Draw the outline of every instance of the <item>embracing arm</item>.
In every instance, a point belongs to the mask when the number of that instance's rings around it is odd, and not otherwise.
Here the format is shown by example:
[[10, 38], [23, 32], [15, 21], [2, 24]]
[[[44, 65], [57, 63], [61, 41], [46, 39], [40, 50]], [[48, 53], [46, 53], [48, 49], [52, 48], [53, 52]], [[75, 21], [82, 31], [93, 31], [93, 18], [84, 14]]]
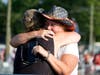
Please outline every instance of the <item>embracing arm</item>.
[[53, 32], [49, 30], [45, 30], [41, 29], [42, 30], [28, 32], [24, 33], [21, 33], [15, 36], [11, 39], [10, 43], [13, 47], [17, 47], [22, 44], [23, 44], [32, 39], [36, 37], [43, 38], [44, 40], [48, 40], [47, 37], [51, 37], [51, 39], [54, 34]]
[[[77, 55], [75, 55], [72, 53], [73, 54], [69, 53], [66, 53], [66, 52], [61, 55], [60, 59], [55, 58], [55, 56], [54, 55], [50, 53], [48, 57], [48, 51], [46, 51], [43, 47], [39, 46], [37, 47], [39, 47], [38, 52], [42, 55], [44, 56], [42, 57], [47, 57], [47, 60], [51, 65], [56, 72], [60, 75], [70, 75], [72, 72], [76, 67], [76, 65], [77, 65], [79, 60]], [[75, 48], [71, 48], [74, 49], [75, 51]], [[77, 54], [77, 53], [76, 52], [76, 54]]]
[[76, 66], [78, 62], [78, 58], [75, 56], [70, 54], [66, 54], [62, 55], [61, 59], [59, 60], [55, 58], [51, 53], [48, 59], [47, 58], [48, 61], [54, 69], [59, 75], [70, 75], [72, 71], [73, 71]]
[[34, 35], [35, 32], [29, 32], [25, 33], [21, 33], [15, 36], [11, 39], [10, 44], [14, 47], [16, 47], [20, 45], [20, 44], [24, 44], [25, 43], [29, 40], [35, 37], [35, 33]]
[[67, 36], [66, 40], [62, 42], [64, 43], [62, 44], [67, 43], [74, 43], [72, 42], [76, 43], [74, 42], [79, 42], [81, 38], [81, 35], [79, 33], [72, 31], [74, 32], [70, 32], [65, 35], [66, 36]]

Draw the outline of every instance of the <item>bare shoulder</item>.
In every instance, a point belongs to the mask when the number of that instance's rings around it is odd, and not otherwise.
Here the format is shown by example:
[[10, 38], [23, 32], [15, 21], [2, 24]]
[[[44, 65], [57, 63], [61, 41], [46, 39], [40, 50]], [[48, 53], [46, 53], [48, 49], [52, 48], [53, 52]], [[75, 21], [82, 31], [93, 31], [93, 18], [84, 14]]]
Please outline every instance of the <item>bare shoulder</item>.
[[78, 43], [80, 41], [81, 37], [79, 33], [75, 32], [67, 32], [63, 34], [62, 33], [59, 39], [57, 36], [55, 40], [58, 40], [55, 42], [61, 46], [72, 43]]
[[67, 39], [65, 40], [68, 41], [69, 39], [69, 43], [72, 42], [79, 42], [81, 38], [81, 35], [79, 33], [75, 32], [67, 32], [66, 35]]
[[62, 41], [61, 39], [62, 43], [62, 45], [68, 44], [71, 43], [78, 43], [80, 41], [81, 37], [79, 33], [75, 32], [66, 32], [65, 36], [64, 34]]

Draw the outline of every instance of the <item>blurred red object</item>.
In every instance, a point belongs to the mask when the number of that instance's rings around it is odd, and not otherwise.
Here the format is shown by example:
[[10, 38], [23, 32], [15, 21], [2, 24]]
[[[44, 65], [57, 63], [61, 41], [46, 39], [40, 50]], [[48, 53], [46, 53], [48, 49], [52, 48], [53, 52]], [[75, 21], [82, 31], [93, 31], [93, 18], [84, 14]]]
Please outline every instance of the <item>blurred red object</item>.
[[4, 61], [5, 50], [1, 50], [3, 51], [0, 51], [0, 60]]
[[5, 51], [6, 45], [4, 44], [0, 44], [0, 60], [3, 61], [4, 61], [5, 55]]
[[99, 54], [95, 54], [94, 58], [93, 59], [93, 63], [96, 65], [100, 65], [100, 52]]

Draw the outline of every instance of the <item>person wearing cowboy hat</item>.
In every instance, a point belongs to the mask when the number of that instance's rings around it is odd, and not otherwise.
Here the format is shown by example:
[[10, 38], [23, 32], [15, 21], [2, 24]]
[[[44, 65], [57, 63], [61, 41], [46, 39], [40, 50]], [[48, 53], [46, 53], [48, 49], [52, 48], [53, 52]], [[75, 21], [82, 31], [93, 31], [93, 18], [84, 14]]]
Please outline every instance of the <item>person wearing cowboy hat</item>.
[[[80, 39], [80, 35], [75, 32], [74, 31], [74, 22], [69, 19], [65, 16], [66, 14], [66, 12], [65, 11], [62, 12], [64, 9], [63, 8], [54, 6], [52, 11], [52, 15], [42, 14], [43, 18], [44, 16], [45, 21], [45, 25], [44, 27], [48, 29], [47, 32], [48, 34], [44, 34], [48, 37], [50, 37], [48, 36], [52, 37], [54, 41], [54, 48], [53, 53], [49, 51], [50, 50], [44, 48], [44, 47], [40, 45], [33, 47], [33, 52], [37, 53], [35, 54], [40, 54], [44, 59], [51, 67], [53, 71], [53, 73], [49, 75], [52, 75], [77, 75], [78, 64], [79, 58], [78, 49], [78, 45], [77, 45]], [[60, 11], [59, 13], [57, 12]], [[50, 33], [52, 32], [53, 34]], [[60, 13], [63, 12], [62, 13], [63, 14]], [[28, 34], [27, 32], [26, 34]], [[47, 35], [49, 34], [49, 36]], [[74, 40], [73, 38], [74, 36]], [[35, 73], [34, 71], [33, 73]], [[56, 14], [57, 13], [59, 14]], [[49, 31], [51, 32], [48, 32]], [[50, 36], [51, 35], [53, 36]], [[51, 47], [52, 49], [52, 46]]]

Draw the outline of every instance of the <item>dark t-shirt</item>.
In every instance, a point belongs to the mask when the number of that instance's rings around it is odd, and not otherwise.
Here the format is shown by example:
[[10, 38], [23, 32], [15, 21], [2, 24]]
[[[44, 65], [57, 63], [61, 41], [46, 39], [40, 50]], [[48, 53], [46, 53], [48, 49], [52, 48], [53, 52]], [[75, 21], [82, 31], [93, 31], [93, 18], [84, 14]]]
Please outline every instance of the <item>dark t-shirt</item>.
[[17, 51], [15, 56], [14, 67], [14, 74], [35, 74], [50, 75], [58, 75], [56, 74], [55, 73], [54, 71], [48, 62], [44, 59], [45, 58], [40, 55], [41, 54], [36, 54], [33, 49], [33, 51], [32, 52], [33, 47], [37, 45], [41, 45], [43, 47], [47, 50], [49, 50], [53, 55], [54, 51], [54, 44], [53, 39], [50, 38], [48, 41], [46, 41], [40, 38], [35, 38], [29, 41], [25, 44], [21, 45], [17, 48]]

